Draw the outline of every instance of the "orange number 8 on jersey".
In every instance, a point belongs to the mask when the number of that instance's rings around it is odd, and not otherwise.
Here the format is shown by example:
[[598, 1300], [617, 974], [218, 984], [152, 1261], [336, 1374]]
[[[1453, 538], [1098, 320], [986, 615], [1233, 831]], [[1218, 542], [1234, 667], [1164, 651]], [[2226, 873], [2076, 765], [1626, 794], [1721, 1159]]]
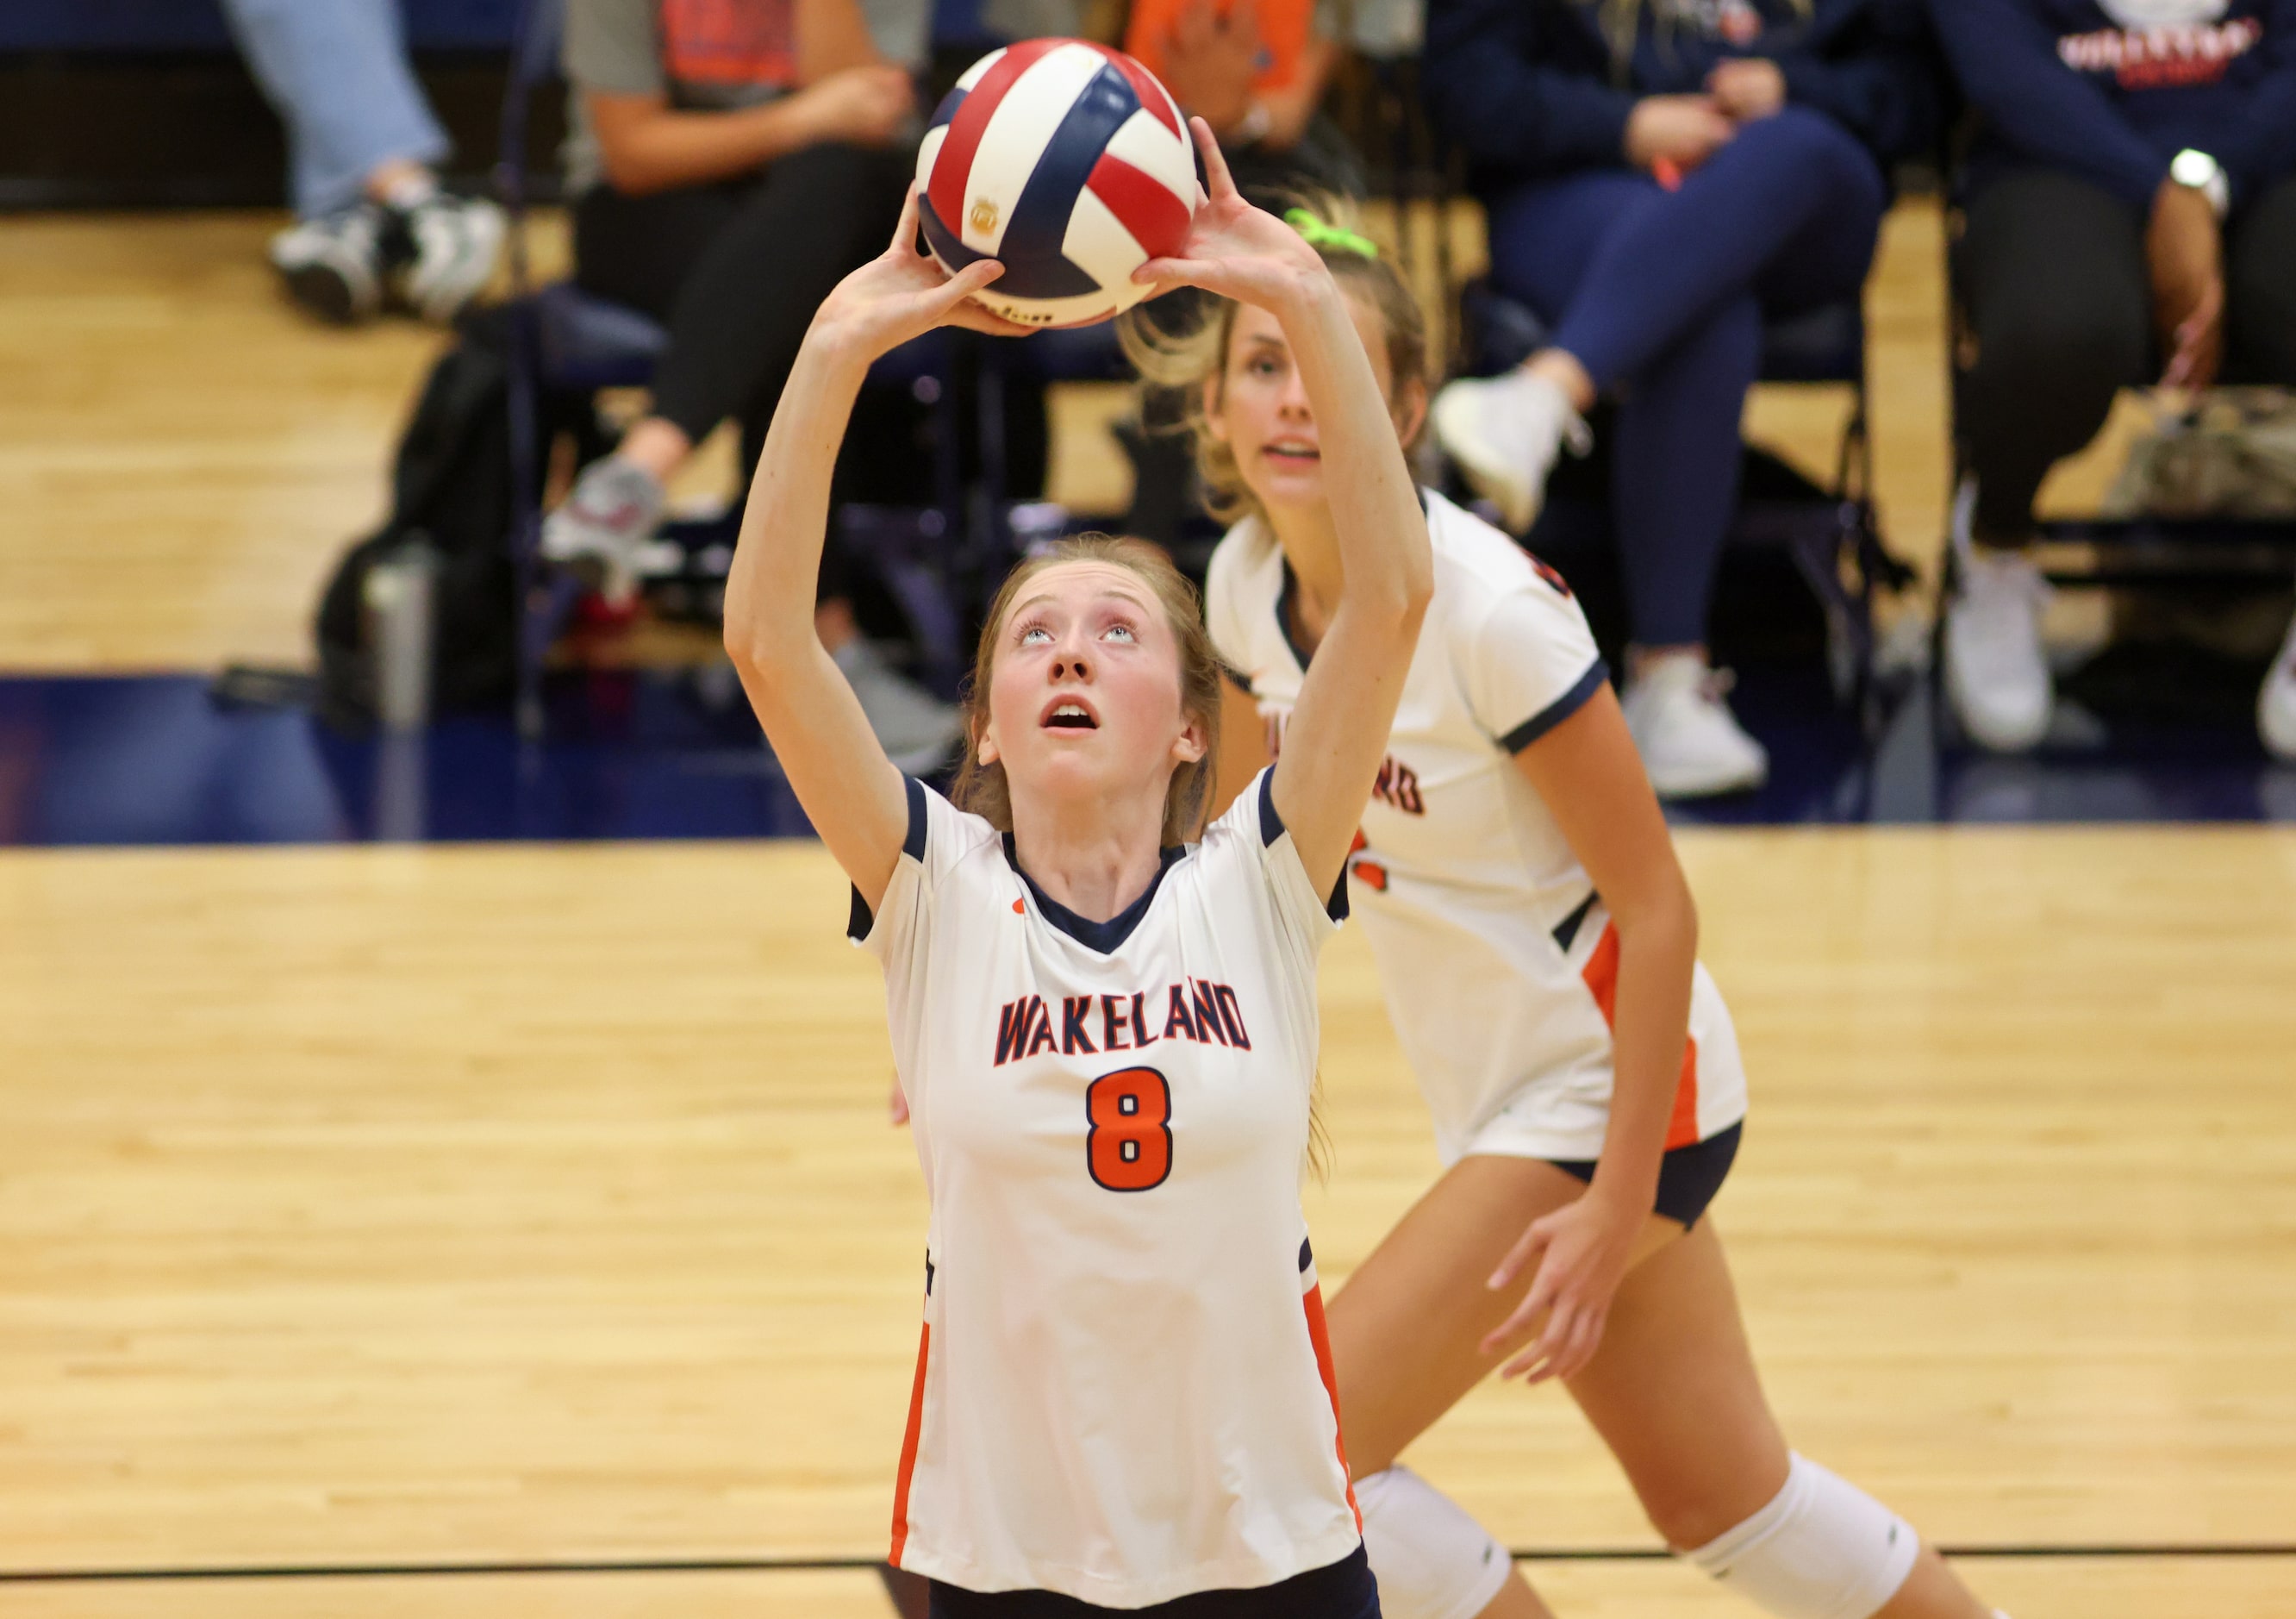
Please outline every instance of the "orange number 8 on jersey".
[[1107, 1074], [1094, 1081], [1086, 1091], [1089, 1128], [1086, 1139], [1088, 1169], [1093, 1180], [1103, 1188], [1121, 1192], [1145, 1191], [1163, 1183], [1171, 1171], [1170, 1093], [1163, 1074], [1150, 1067], [1133, 1067]]

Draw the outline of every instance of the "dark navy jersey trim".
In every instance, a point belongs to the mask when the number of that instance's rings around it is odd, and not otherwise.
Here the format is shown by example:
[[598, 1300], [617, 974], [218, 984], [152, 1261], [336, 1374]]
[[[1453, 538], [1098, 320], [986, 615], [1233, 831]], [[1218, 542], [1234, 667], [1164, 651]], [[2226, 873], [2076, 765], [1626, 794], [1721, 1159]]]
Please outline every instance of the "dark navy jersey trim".
[[1244, 673], [1233, 665], [1222, 661], [1220, 664], [1220, 670], [1226, 680], [1240, 693], [1247, 697], [1254, 694], [1250, 679]]
[[[1283, 835], [1286, 829], [1273, 802], [1272, 793], [1274, 768], [1271, 765], [1261, 771], [1259, 794], [1259, 813], [1264, 846], [1270, 846]], [[1347, 869], [1344, 865], [1331, 894], [1325, 900], [1325, 910], [1334, 923], [1343, 923], [1350, 913]]]
[[1280, 635], [1303, 675], [1310, 665], [1311, 654], [1302, 650], [1293, 637], [1292, 628], [1293, 604], [1297, 592], [1297, 579], [1287, 559], [1283, 563], [1283, 582], [1276, 607], [1276, 616]]
[[[1278, 627], [1283, 639], [1303, 674], [1310, 665], [1311, 654], [1302, 650], [1292, 635], [1292, 609], [1296, 596], [1298, 581], [1287, 556], [1282, 563], [1283, 582], [1276, 607]], [[1428, 492], [1424, 487], [1415, 487], [1414, 491], [1424, 520], [1432, 521]]]
[[1273, 767], [1267, 767], [1260, 772], [1259, 793], [1259, 818], [1264, 847], [1271, 846], [1284, 834], [1286, 829], [1272, 801]]
[[1566, 953], [1570, 949], [1582, 925], [1600, 899], [1598, 891], [1590, 891], [1586, 899], [1562, 919], [1551, 932], [1560, 948]]
[[1499, 738], [1500, 745], [1510, 753], [1520, 753], [1580, 709], [1609, 679], [1606, 663], [1598, 655], [1570, 689], [1540, 711]]
[[1053, 926], [1089, 949], [1104, 955], [1119, 949], [1143, 919], [1160, 889], [1165, 876], [1187, 851], [1184, 847], [1164, 847], [1160, 851], [1160, 864], [1145, 891], [1119, 914], [1102, 923], [1081, 916], [1046, 894], [1019, 864], [1013, 835], [1004, 834], [1001, 843], [1009, 864], [1029, 890], [1040, 913]]
[[905, 777], [908, 818], [902, 852], [909, 858], [922, 862], [925, 854], [929, 816], [926, 786], [914, 777]]
[[[903, 847], [904, 856], [922, 862], [925, 852], [929, 815], [925, 785], [914, 777], [904, 777], [908, 818]], [[873, 925], [873, 912], [855, 886], [852, 890], [847, 932], [849, 938], [857, 943], [865, 942]]]
[[1303, 1274], [1308, 1270], [1313, 1262], [1311, 1244], [1308, 1238], [1303, 1237], [1299, 1252], [1298, 1270]]

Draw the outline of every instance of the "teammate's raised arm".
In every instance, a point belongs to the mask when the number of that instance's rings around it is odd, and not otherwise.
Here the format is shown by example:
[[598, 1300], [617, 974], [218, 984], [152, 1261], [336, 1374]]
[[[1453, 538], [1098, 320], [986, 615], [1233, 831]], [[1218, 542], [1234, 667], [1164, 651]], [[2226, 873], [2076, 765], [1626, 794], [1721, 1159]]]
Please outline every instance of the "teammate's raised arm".
[[725, 592], [725, 642], [779, 761], [808, 818], [867, 904], [877, 907], [900, 853], [908, 821], [904, 788], [846, 680], [816, 637], [813, 612], [828, 514], [831, 476], [856, 398], [870, 365], [890, 349], [939, 325], [961, 325], [1002, 335], [1025, 332], [968, 301], [970, 295], [996, 278], [1002, 267], [985, 259], [950, 277], [916, 247], [917, 205], [913, 192], [887, 251], [847, 277], [824, 303], [807, 334], [767, 432]]
[[1434, 582], [1425, 520], [1384, 394], [1343, 293], [1315, 249], [1292, 227], [1241, 198], [1208, 127], [1193, 119], [1207, 170], [1208, 193], [1181, 255], [1144, 265], [1142, 277], [1197, 286], [1270, 311], [1281, 325], [1315, 422], [1343, 580], [1340, 596], [1287, 728], [1273, 785], [1274, 801], [1315, 884], [1325, 891], [1337, 882], [1380, 765]]

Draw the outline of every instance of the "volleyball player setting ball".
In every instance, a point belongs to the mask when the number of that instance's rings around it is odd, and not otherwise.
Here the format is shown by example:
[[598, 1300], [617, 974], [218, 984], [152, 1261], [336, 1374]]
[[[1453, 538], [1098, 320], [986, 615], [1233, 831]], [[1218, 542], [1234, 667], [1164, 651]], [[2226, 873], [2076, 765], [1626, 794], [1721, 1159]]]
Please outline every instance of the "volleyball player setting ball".
[[1335, 451], [1327, 654], [1299, 690], [1287, 752], [1211, 826], [1200, 825], [1221, 710], [1221, 677], [1190, 588], [1160, 552], [1134, 542], [1080, 539], [1022, 564], [1004, 584], [983, 628], [970, 692], [970, 749], [950, 800], [894, 770], [811, 626], [832, 465], [863, 375], [876, 357], [940, 324], [1016, 333], [972, 300], [1002, 273], [986, 259], [951, 275], [919, 250], [914, 194], [887, 252], [844, 281], [815, 316], [767, 439], [727, 586], [726, 644], [795, 794], [856, 890], [852, 935], [883, 965], [896, 1060], [931, 1197], [921, 1351], [897, 1489], [890, 1561], [931, 1580], [931, 1611], [944, 1618], [1160, 1607], [1191, 1596], [1188, 1615], [1365, 1619], [1379, 1611], [1341, 1444], [1316, 1275], [1299, 1198], [1317, 1051], [1316, 957], [1341, 914], [1346, 852], [1374, 777], [1430, 589], [1427, 530], [1374, 373], [1334, 277], [1295, 231], [1239, 198], [1206, 127], [1196, 124], [1210, 185], [1177, 253], [1143, 267], [1144, 285], [1200, 287], [1259, 310], [1282, 336]]
[[[1910, 1525], [1855, 1487], [1791, 1451], [1766, 1403], [1741, 1325], [1720, 1240], [1704, 1212], [1731, 1163], [1745, 1108], [1745, 1083], [1728, 1012], [1696, 957], [1693, 903], [1583, 616], [1562, 581], [1497, 530], [1424, 490], [1436, 588], [1351, 860], [1352, 892], [1448, 1169], [1349, 1281], [1330, 1314], [1345, 1434], [1374, 1569], [1390, 1619], [1518, 1619], [1547, 1612], [1488, 1533], [1396, 1458], [1505, 1356], [1505, 1374], [1562, 1380], [1621, 1463], [1654, 1525], [1689, 1561], [1782, 1619], [1981, 1615], [1985, 1611]], [[1287, 321], [1249, 302], [1215, 305], [1202, 329], [1175, 338], [1128, 323], [1127, 345], [1152, 379], [1190, 390], [1206, 483], [1236, 521], [1210, 565], [1208, 622], [1218, 653], [1248, 685], [1283, 765], [1330, 741], [1302, 730], [1322, 681], [1357, 655], [1333, 640], [1362, 564], [1349, 547], [1368, 428], [1330, 414], [1325, 357], [1304, 351]], [[1417, 440], [1427, 402], [1426, 350], [1417, 306], [1368, 242], [1300, 211], [1293, 216], [1341, 287], [1384, 400], [1385, 456]]]

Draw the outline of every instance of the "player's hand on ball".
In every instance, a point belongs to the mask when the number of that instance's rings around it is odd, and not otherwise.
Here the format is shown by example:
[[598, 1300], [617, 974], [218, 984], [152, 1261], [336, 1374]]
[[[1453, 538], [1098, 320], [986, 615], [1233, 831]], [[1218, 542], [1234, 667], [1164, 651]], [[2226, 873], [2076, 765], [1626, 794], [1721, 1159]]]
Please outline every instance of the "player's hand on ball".
[[1485, 1354], [1501, 1353], [1525, 1332], [1538, 1328], [1537, 1338], [1501, 1368], [1502, 1377], [1524, 1376], [1527, 1383], [1569, 1377], [1584, 1368], [1598, 1350], [1611, 1303], [1628, 1267], [1645, 1216], [1590, 1191], [1570, 1204], [1533, 1222], [1487, 1284], [1494, 1292], [1510, 1286], [1537, 1262], [1531, 1286], [1513, 1312], [1482, 1341]]
[[1031, 329], [995, 315], [971, 300], [972, 295], [996, 280], [1004, 267], [993, 260], [980, 260], [951, 275], [917, 245], [918, 200], [912, 186], [892, 240], [885, 252], [847, 276], [823, 304], [813, 323], [815, 337], [856, 353], [869, 362], [936, 327], [957, 325], [995, 335], [1028, 336]]
[[1189, 120], [1204, 162], [1208, 185], [1205, 200], [1196, 208], [1185, 242], [1176, 255], [1149, 259], [1134, 273], [1134, 281], [1153, 284], [1160, 292], [1185, 284], [1280, 313], [1330, 278], [1319, 255], [1289, 224], [1245, 201], [1239, 193], [1209, 125], [1200, 117]]

